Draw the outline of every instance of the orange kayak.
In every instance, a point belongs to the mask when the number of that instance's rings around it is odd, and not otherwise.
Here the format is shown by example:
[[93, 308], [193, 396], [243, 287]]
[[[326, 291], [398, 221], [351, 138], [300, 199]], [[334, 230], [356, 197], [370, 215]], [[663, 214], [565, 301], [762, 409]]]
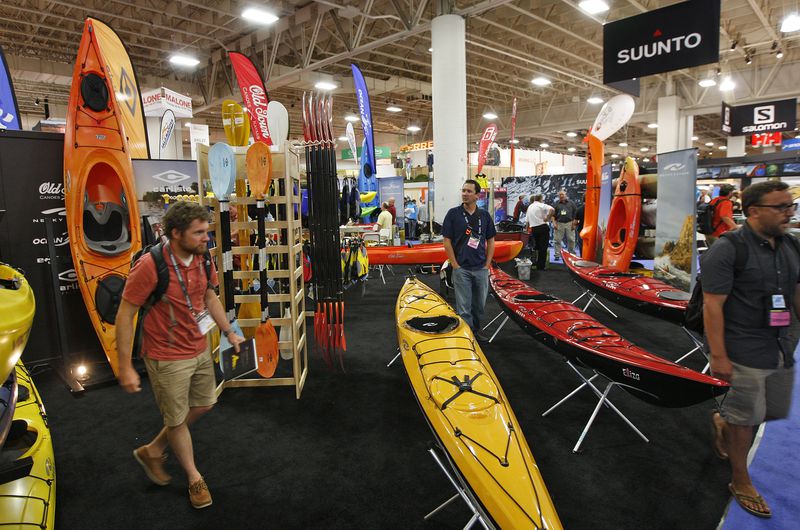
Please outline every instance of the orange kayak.
[[[402, 246], [367, 246], [367, 252], [370, 265], [411, 265], [442, 264], [447, 258], [443, 243], [434, 243], [430, 244], [420, 244], [412, 247]], [[501, 263], [514, 259], [522, 249], [522, 241], [495, 241], [494, 261]]]
[[142, 246], [138, 207], [134, 185], [132, 165], [126, 137], [122, 126], [114, 89], [106, 72], [110, 71], [100, 51], [91, 19], [86, 20], [74, 70], [67, 115], [64, 156], [65, 202], [71, 251], [80, 289], [91, 320], [104, 351], [115, 374], [118, 367], [115, 326], [115, 318], [125, 281], [128, 275], [132, 256]]
[[588, 260], [594, 260], [597, 252], [599, 227], [598, 227], [602, 174], [602, 167], [604, 159], [604, 143], [590, 133], [586, 138], [588, 143], [587, 160], [587, 179], [585, 197], [585, 203], [584, 226], [580, 233], [582, 241], [582, 251], [581, 256]]
[[640, 184], [638, 178], [639, 169], [637, 164], [631, 157], [627, 157], [624, 164], [616, 186], [609, 216], [603, 248], [603, 266], [614, 271], [627, 271], [634, 253], [638, 239], [642, 204]]

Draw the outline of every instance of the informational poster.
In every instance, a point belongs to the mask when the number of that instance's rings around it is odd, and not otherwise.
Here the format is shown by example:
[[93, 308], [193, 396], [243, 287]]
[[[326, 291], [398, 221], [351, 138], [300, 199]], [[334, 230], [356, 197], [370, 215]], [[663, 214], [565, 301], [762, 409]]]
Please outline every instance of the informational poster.
[[160, 230], [160, 221], [165, 209], [166, 203], [198, 194], [197, 162], [189, 160], [154, 160], [132, 160], [140, 215], [147, 220], [153, 230], [154, 234], [158, 235]]
[[601, 174], [601, 180], [599, 204], [598, 217], [598, 223], [597, 246], [596, 256], [602, 257], [602, 247], [605, 236], [613, 197], [612, 176], [612, 169], [610, 164], [602, 165]]
[[658, 179], [657, 190], [658, 202], [655, 251], [654, 276], [681, 290], [689, 292], [693, 286], [697, 265], [697, 257], [695, 227], [695, 196], [697, 165], [696, 148], [658, 154]]
[[523, 195], [543, 194], [546, 204], [553, 204], [558, 198], [558, 192], [562, 189], [566, 190], [568, 199], [575, 203], [578, 207], [583, 204], [586, 190], [586, 172], [580, 173], [556, 175], [543, 175], [520, 177], [511, 177], [502, 179], [502, 185], [506, 190], [506, 196], [514, 198]]
[[191, 158], [196, 161], [197, 157], [197, 145], [202, 144], [207, 146], [210, 145], [209, 129], [208, 125], [191, 123], [189, 127], [191, 151]]
[[389, 177], [377, 177], [378, 187], [378, 195], [380, 203], [387, 202], [393, 197], [395, 200], [396, 218], [395, 223], [402, 228], [404, 224], [404, 184], [402, 176], [393, 176]]

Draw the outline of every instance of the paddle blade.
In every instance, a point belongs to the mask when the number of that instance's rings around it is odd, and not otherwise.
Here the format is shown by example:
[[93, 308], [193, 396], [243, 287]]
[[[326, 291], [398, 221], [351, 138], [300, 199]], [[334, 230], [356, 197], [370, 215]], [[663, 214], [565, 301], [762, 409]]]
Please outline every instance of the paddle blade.
[[234, 101], [229, 99], [225, 99], [222, 104], [221, 114], [223, 126], [227, 142], [233, 145], [236, 145], [237, 139], [234, 129], [234, 115], [236, 112], [235, 108], [238, 104]]
[[262, 142], [256, 142], [248, 148], [246, 155], [246, 165], [248, 178], [252, 192], [257, 196], [263, 198], [269, 188], [271, 181], [271, 170], [272, 162], [270, 148]]
[[[291, 328], [292, 324], [285, 324], [281, 326], [279, 334], [279, 342], [292, 342], [292, 337]], [[292, 349], [281, 349], [280, 354], [281, 358], [288, 360], [293, 358], [293, 353]], [[283, 317], [285, 319], [291, 321], [291, 313], [288, 307], [285, 310]]]
[[635, 101], [630, 95], [622, 94], [614, 97], [604, 104], [599, 113], [590, 132], [593, 135], [602, 141], [608, 138], [624, 126], [629, 121], [633, 114], [635, 107]]
[[268, 107], [267, 114], [273, 143], [279, 150], [282, 149], [282, 142], [288, 139], [289, 125], [289, 118], [288, 111], [282, 103], [273, 100], [269, 102]]
[[279, 347], [277, 334], [272, 323], [268, 320], [258, 326], [255, 332], [256, 349], [258, 361], [258, 366], [257, 371], [263, 378], [269, 378], [273, 376], [276, 370], [279, 358]]
[[209, 171], [212, 189], [215, 195], [219, 199], [224, 199], [228, 197], [234, 189], [236, 172], [236, 168], [234, 151], [228, 144], [220, 142], [215, 144], [209, 149], [208, 156]]
[[[250, 302], [246, 303], [241, 303], [237, 316], [238, 319], [259, 319], [261, 316], [260, 305], [257, 303]], [[250, 339], [255, 338], [256, 328], [251, 327], [243, 328], [244, 338]]]

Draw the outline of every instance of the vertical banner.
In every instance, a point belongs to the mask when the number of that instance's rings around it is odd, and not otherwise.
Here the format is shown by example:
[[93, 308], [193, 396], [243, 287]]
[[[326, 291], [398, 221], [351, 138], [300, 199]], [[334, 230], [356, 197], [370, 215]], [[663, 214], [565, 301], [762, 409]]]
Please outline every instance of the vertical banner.
[[381, 203], [388, 202], [390, 198], [395, 198], [396, 218], [396, 224], [402, 228], [404, 225], [404, 184], [402, 176], [393, 176], [391, 177], [381, 177], [377, 178], [378, 188], [378, 196]]
[[603, 250], [602, 246], [605, 236], [613, 198], [612, 173], [612, 168], [610, 164], [602, 165], [601, 172], [600, 190], [598, 208], [598, 229], [596, 245], [596, 252], [595, 256], [602, 258]]
[[374, 148], [374, 139], [371, 110], [369, 95], [364, 77], [357, 65], [351, 64], [356, 94], [365, 142], [367, 157], [366, 157], [369, 167], [363, 166], [362, 169], [366, 176], [369, 177], [376, 173], [376, 160]]
[[245, 107], [248, 109], [253, 137], [256, 142], [263, 142], [268, 145], [272, 145], [267, 116], [269, 99], [260, 75], [251, 60], [242, 54], [235, 52], [228, 52], [235, 73]]
[[657, 187], [658, 207], [657, 211], [654, 276], [679, 289], [688, 292], [692, 288], [697, 266], [697, 257], [695, 237], [695, 195], [697, 164], [696, 148], [658, 154], [658, 182]]
[[515, 176], [515, 131], [516, 121], [517, 103], [517, 99], [518, 98], [514, 97], [512, 105], [511, 127], [510, 152], [511, 150], [510, 158], [510, 162], [511, 172], [510, 176]]
[[347, 140], [351, 150], [352, 155], [357, 166], [359, 163], [355, 135], [352, 123], [348, 121], [346, 128], [346, 134]]
[[1, 47], [0, 48], [0, 129], [18, 130], [22, 130], [19, 112], [11, 78], [7, 63]]
[[91, 24], [106, 65], [118, 105], [124, 132], [127, 137], [131, 158], [144, 159], [150, 158], [145, 120], [141, 95], [136, 74], [124, 44], [114, 30], [100, 21], [89, 18], [86, 24]]
[[498, 128], [494, 123], [490, 123], [485, 129], [480, 141], [477, 165], [477, 174], [481, 174], [483, 166], [486, 162], [488, 148], [496, 139], [498, 132]]
[[207, 146], [210, 145], [209, 130], [208, 125], [191, 123], [190, 128], [189, 127], [191, 151], [191, 158], [197, 161], [198, 155], [197, 145], [202, 144]]
[[166, 110], [161, 118], [159, 142], [159, 159], [173, 159], [177, 158], [177, 151], [174, 139], [175, 137], [174, 133], [176, 125], [175, 114], [170, 110]]

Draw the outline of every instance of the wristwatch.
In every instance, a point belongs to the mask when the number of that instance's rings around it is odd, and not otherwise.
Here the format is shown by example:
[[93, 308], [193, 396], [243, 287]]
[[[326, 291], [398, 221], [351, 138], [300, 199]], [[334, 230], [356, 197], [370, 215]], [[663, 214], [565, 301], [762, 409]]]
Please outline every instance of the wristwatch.
[[235, 333], [233, 329], [232, 328], [222, 332], [225, 337], [227, 337], [231, 334]]

